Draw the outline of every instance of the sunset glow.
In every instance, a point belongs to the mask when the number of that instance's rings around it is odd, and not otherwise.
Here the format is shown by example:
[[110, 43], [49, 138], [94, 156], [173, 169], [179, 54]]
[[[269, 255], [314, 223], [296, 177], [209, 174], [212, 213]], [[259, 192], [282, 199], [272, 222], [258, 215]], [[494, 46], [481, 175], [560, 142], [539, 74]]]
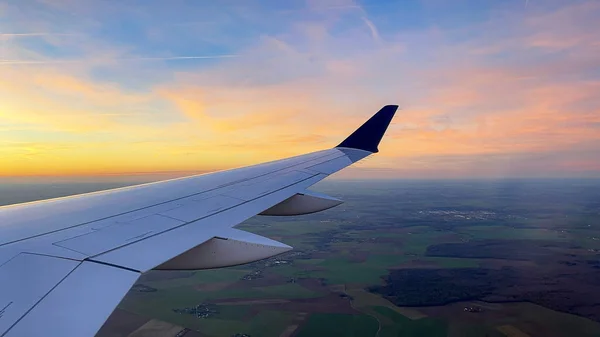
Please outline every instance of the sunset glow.
[[332, 147], [385, 104], [399, 104], [401, 108], [380, 148], [381, 153], [339, 175], [346, 178], [597, 177], [600, 173], [600, 2], [596, 1], [352, 1], [156, 1], [27, 0], [0, 3], [0, 176], [95, 175], [164, 172], [204, 172], [252, 164]]

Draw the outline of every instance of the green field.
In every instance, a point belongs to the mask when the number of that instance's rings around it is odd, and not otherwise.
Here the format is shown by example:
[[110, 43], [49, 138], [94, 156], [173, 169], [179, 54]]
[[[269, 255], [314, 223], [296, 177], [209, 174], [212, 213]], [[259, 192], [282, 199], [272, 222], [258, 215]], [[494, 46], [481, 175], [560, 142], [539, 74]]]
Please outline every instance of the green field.
[[380, 315], [389, 319], [392, 322], [384, 325], [379, 336], [386, 337], [400, 336], [405, 337], [417, 337], [421, 336], [436, 337], [445, 337], [447, 334], [447, 323], [438, 319], [428, 318], [424, 318], [416, 320], [411, 320], [386, 307], [377, 306], [372, 309]]
[[569, 235], [556, 230], [552, 230], [540, 228], [516, 228], [494, 225], [496, 226], [476, 226], [462, 227], [458, 231], [459, 233], [468, 235], [471, 239], [524, 239], [541, 240], [564, 241], [570, 239]]
[[480, 263], [479, 259], [458, 258], [444, 257], [425, 257], [421, 259], [424, 261], [431, 262], [435, 263], [437, 267], [444, 268], [474, 268], [478, 267]]
[[381, 282], [381, 277], [387, 274], [387, 268], [398, 265], [407, 260], [406, 257], [399, 255], [370, 255], [365, 262], [354, 263], [343, 257], [328, 259], [316, 265], [324, 270], [310, 273], [311, 277], [324, 278], [328, 283], [335, 284], [376, 284]]
[[333, 314], [323, 314], [315, 313], [310, 316], [297, 335], [299, 337], [330, 336], [365, 337], [375, 336], [379, 326], [377, 322], [373, 317], [365, 315]]
[[228, 319], [211, 318], [205, 319], [189, 321], [188, 326], [195, 326], [198, 330], [202, 331], [205, 335], [218, 337], [223, 336], [230, 336], [239, 333], [244, 333], [259, 336], [278, 336], [280, 332], [284, 330], [293, 320], [294, 314], [290, 313], [271, 311], [262, 311], [256, 315], [250, 320], [243, 320], [234, 318]]
[[154, 281], [145, 281], [144, 284], [155, 288], [162, 289], [182, 287], [199, 285], [200, 284], [209, 284], [221, 282], [234, 282], [239, 280], [244, 275], [248, 273], [251, 269], [237, 269], [225, 268], [225, 269], [198, 271], [191, 277]]

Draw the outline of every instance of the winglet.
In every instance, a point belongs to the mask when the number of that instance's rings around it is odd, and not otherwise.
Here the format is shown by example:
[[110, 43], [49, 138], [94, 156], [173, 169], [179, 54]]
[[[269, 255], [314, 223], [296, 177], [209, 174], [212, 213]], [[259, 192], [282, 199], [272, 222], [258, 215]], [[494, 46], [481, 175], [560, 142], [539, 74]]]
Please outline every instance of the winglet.
[[375, 153], [379, 152], [378, 146], [398, 107], [397, 105], [386, 105], [341, 143], [337, 147], [351, 148], [363, 150]]

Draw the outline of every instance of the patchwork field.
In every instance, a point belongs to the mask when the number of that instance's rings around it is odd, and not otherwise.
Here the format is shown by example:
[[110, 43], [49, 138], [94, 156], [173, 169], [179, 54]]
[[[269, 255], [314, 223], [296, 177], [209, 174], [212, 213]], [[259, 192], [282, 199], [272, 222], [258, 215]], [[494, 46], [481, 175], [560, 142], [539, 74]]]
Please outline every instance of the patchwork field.
[[99, 337], [136, 336], [264, 336], [268, 337], [343, 336], [389, 337], [393, 336], [518, 337], [600, 336], [600, 184], [595, 181], [516, 181], [456, 181], [324, 182], [314, 189], [346, 200], [341, 206], [324, 212], [300, 217], [255, 217], [237, 227], [295, 246], [294, 250], [278, 257], [238, 267], [192, 272], [151, 272], [141, 277], [99, 333]]

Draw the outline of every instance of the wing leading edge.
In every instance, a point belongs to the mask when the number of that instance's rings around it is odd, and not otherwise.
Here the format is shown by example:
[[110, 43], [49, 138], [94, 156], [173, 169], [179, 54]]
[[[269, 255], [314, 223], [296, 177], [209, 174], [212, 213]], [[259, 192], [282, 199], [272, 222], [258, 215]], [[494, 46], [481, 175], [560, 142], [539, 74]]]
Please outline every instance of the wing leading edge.
[[[328, 176], [377, 151], [378, 146], [398, 106], [389, 105], [384, 107], [335, 148], [272, 162], [236, 169], [119, 189], [25, 204], [0, 207], [0, 336], [93, 336], [141, 273], [154, 269], [213, 267], [242, 263], [287, 251], [290, 247], [272, 240], [234, 229], [234, 226], [259, 213], [288, 215], [309, 213], [335, 206], [342, 201], [310, 192], [307, 188]], [[251, 251], [255, 253], [252, 257], [230, 255]], [[213, 260], [205, 255], [216, 251], [221, 254]]]

